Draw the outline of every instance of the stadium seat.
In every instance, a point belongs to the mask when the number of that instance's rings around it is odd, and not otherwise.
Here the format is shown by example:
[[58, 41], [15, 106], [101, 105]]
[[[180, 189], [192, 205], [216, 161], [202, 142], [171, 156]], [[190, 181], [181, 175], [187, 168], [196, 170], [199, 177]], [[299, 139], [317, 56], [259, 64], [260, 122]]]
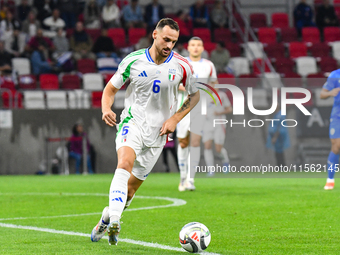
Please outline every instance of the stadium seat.
[[1, 76], [0, 84], [0, 88], [8, 89], [14, 91], [16, 90], [15, 85], [15, 83], [14, 83], [12, 78], [10, 77], [3, 76], [2, 78]]
[[84, 74], [83, 79], [83, 88], [84, 90], [97, 91], [103, 90], [103, 78], [101, 74], [97, 73], [87, 73], [89, 74]]
[[320, 98], [320, 94], [322, 90], [322, 88], [317, 88], [314, 90], [315, 96], [315, 103], [317, 107], [322, 107], [333, 106], [334, 102], [334, 97], [330, 97], [326, 99], [322, 99]]
[[272, 44], [268, 44], [264, 49], [268, 57], [272, 59], [276, 59], [285, 58], [285, 46], [281, 43], [270, 43]]
[[242, 74], [250, 74], [250, 72], [249, 61], [244, 57], [234, 57], [229, 59], [228, 68], [235, 76], [238, 76]]
[[321, 42], [317, 43], [313, 43], [313, 45], [309, 48], [310, 52], [313, 57], [318, 57], [320, 58], [329, 56], [330, 50], [330, 49], [329, 45], [325, 43], [320, 43]]
[[115, 46], [119, 48], [123, 48], [127, 46], [125, 32], [123, 28], [111, 28], [109, 29], [108, 30], [108, 37], [110, 37], [113, 41]]
[[320, 41], [320, 32], [318, 28], [314, 27], [306, 27], [302, 28], [302, 39], [304, 42], [311, 43], [319, 43]]
[[[0, 89], [0, 108], [6, 109], [21, 108], [22, 108], [22, 96], [21, 92], [4, 88]], [[2, 100], [2, 104], [1, 106], [1, 102]]]
[[78, 72], [83, 73], [81, 74], [91, 73], [95, 73], [96, 71], [96, 64], [94, 60], [90, 59], [79, 59], [77, 62], [77, 68]]
[[289, 45], [289, 52], [290, 58], [296, 58], [300, 57], [307, 56], [307, 47], [304, 43], [300, 42], [291, 42]]
[[110, 80], [114, 74], [115, 73], [102, 73], [103, 78], [104, 80], [104, 84], [107, 84]]
[[322, 57], [319, 63], [320, 69], [323, 72], [331, 72], [337, 69], [338, 69], [338, 65], [336, 60], [334, 58], [330, 57]]
[[287, 13], [273, 13], [271, 17], [272, 21], [272, 27], [277, 28], [288, 28], [289, 26], [289, 18]]
[[216, 49], [216, 43], [210, 42], [204, 42], [204, 48], [208, 53], [210, 55], [212, 51]]
[[231, 57], [237, 57], [241, 56], [241, 48], [239, 44], [237, 43], [225, 43], [225, 48], [228, 49], [229, 52]]
[[304, 77], [305, 77], [310, 74], [313, 74], [318, 72], [316, 60], [314, 57], [300, 57], [296, 59], [296, 61], [297, 73]]
[[67, 109], [67, 100], [66, 91], [48, 91], [44, 94], [46, 94], [46, 99], [47, 109]]
[[[305, 94], [296, 92], [295, 93], [291, 93], [290, 97], [296, 99], [301, 98], [305, 98]], [[314, 105], [313, 94], [310, 90], [311, 94], [311, 99], [307, 102], [302, 105], [306, 106], [312, 106]]]
[[236, 42], [242, 43], [246, 42], [245, 41], [243, 37], [247, 37], [248, 41], [249, 42], [253, 42], [254, 40], [254, 39], [251, 35], [250, 31], [248, 31], [248, 34], [247, 34], [245, 29], [242, 29], [242, 36], [237, 30], [236, 35]]
[[275, 43], [277, 41], [276, 38], [276, 30], [273, 28], [259, 28], [258, 33], [258, 38], [261, 43], [267, 43], [265, 44]]
[[298, 74], [294, 72], [284, 73], [282, 80], [285, 87], [301, 87], [303, 86], [303, 82], [302, 77]]
[[269, 72], [265, 73], [264, 73], [261, 80], [262, 80], [262, 87], [265, 88], [282, 87], [282, 83], [280, 74], [276, 73]]
[[234, 13], [234, 15], [235, 21], [233, 18], [233, 28], [237, 27], [236, 26], [235, 22], [237, 22], [240, 28], [244, 28], [245, 27], [245, 23], [243, 19], [241, 14], [239, 13]]
[[40, 89], [45, 90], [58, 90], [59, 88], [59, 83], [58, 76], [54, 74], [42, 74], [39, 76], [40, 88]]
[[19, 89], [36, 89], [37, 87], [36, 77], [33, 75], [20, 75], [18, 78], [18, 83]]
[[68, 102], [69, 108], [74, 109], [89, 109], [90, 107], [90, 92], [80, 89], [74, 89], [76, 90], [71, 90], [67, 92], [68, 96]]
[[235, 76], [232, 74], [225, 73], [221, 73], [217, 75], [218, 80], [219, 84], [229, 84], [236, 85], [236, 83]]
[[[264, 72], [269, 72], [271, 71], [269, 66], [264, 60], [264, 59], [259, 58], [261, 59], [257, 59], [253, 60], [252, 65], [253, 69], [253, 73], [256, 74], [262, 74], [261, 69], [264, 68]], [[259, 65], [261, 66], [258, 66]]]
[[250, 26], [257, 29], [258, 28], [267, 27], [267, 15], [264, 13], [253, 13], [249, 15], [250, 22]]
[[197, 36], [201, 38], [202, 39], [204, 43], [209, 42], [211, 42], [211, 33], [209, 29], [207, 28], [194, 28], [193, 31], [193, 36]]
[[95, 43], [98, 38], [101, 34], [101, 29], [92, 29], [86, 28], [85, 30], [89, 36], [90, 36], [93, 43]]
[[129, 42], [130, 45], [134, 45], [138, 43], [139, 39], [145, 36], [146, 36], [147, 32], [145, 28], [129, 28], [128, 32]]
[[245, 44], [244, 43], [245, 54], [246, 58], [250, 61], [252, 61], [255, 59], [262, 58], [264, 57], [263, 50], [263, 44], [261, 43], [253, 42], [249, 42]]
[[35, 90], [36, 91], [23, 91], [24, 99], [24, 105], [25, 109], [44, 109], [46, 108], [45, 104], [44, 93], [43, 91], [39, 91]]
[[327, 80], [327, 79], [323, 73], [313, 73], [315, 74], [310, 74], [307, 76], [306, 83], [307, 87], [311, 87], [313, 88], [317, 87], [318, 88], [322, 87]]
[[97, 60], [97, 67], [99, 72], [102, 73], [108, 72], [111, 73], [117, 71], [119, 63], [116, 62], [114, 58], [100, 58], [98, 59]]
[[338, 27], [325, 27], [323, 31], [324, 37], [324, 42], [327, 43], [331, 42], [340, 41], [340, 28]]
[[288, 58], [277, 58], [275, 63], [276, 69], [276, 70], [278, 73], [285, 74], [290, 73], [294, 71], [294, 68], [295, 64], [293, 60]]
[[244, 75], [239, 75], [238, 80], [238, 85], [240, 88], [257, 87], [260, 83], [260, 78], [255, 74], [242, 74]]
[[12, 67], [15, 72], [17, 72], [18, 75], [24, 75], [31, 74], [31, 70], [30, 61], [28, 58], [13, 58], [12, 61]]
[[232, 40], [232, 34], [230, 30], [226, 28], [216, 28], [214, 31], [214, 42], [222, 42], [220, 41], [227, 42], [231, 42]]
[[338, 42], [334, 42], [331, 44], [332, 50], [332, 54], [333, 58], [337, 60], [339, 63], [340, 61], [340, 41], [336, 41]]
[[79, 76], [74, 74], [64, 74], [62, 77], [61, 88], [64, 89], [81, 89], [81, 85]]
[[91, 101], [92, 103], [92, 108], [101, 108], [101, 100], [103, 92], [101, 91], [92, 91]]
[[281, 31], [281, 41], [285, 43], [293, 42], [298, 41], [298, 34], [296, 29], [294, 28], [289, 27], [285, 28], [282, 28]]

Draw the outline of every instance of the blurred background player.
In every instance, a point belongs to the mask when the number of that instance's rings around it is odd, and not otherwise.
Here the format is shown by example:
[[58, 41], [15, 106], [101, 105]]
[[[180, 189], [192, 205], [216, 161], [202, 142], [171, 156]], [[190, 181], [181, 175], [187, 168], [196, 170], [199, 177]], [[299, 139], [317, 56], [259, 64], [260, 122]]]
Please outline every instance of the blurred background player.
[[[180, 178], [179, 191], [190, 190], [195, 190], [194, 182], [195, 168], [199, 163], [200, 159], [200, 145], [203, 129], [204, 120], [201, 114], [201, 106], [196, 106], [191, 113], [189, 118], [189, 114], [177, 125], [177, 135], [179, 143], [178, 148], [178, 159], [180, 171]], [[186, 57], [194, 70], [194, 75], [197, 79], [197, 81], [213, 85], [217, 83], [217, 76], [214, 64], [208, 60], [201, 57], [204, 50], [204, 47], [202, 39], [198, 37], [193, 37], [189, 40], [188, 45], [189, 57]], [[181, 94], [182, 97], [179, 97], [179, 103], [185, 100], [185, 94]], [[190, 142], [190, 157], [189, 154], [189, 140]], [[195, 123], [189, 123], [193, 121], [194, 119]], [[190, 161], [190, 167], [187, 166]], [[183, 91], [183, 87], [179, 89]], [[190, 133], [188, 132], [190, 127]]]
[[[194, 107], [199, 100], [199, 93], [193, 82], [193, 69], [187, 60], [172, 51], [178, 39], [179, 31], [177, 23], [169, 18], [160, 20], [152, 36], [154, 40], [152, 46], [129, 54], [120, 64], [118, 70], [105, 87], [102, 98], [102, 118], [107, 125], [117, 127], [118, 131], [115, 139], [118, 162], [111, 184], [109, 195], [109, 207], [104, 208], [101, 219], [93, 229], [91, 235], [91, 241], [98, 242], [108, 230], [109, 244], [117, 245], [120, 230], [120, 220], [123, 210], [130, 205], [135, 193], [149, 174], [160, 156], [167, 139], [167, 134], [173, 133], [179, 121], [190, 111], [190, 107]], [[125, 95], [124, 109], [121, 115], [121, 122], [116, 126], [116, 114], [111, 109], [116, 94], [126, 82], [130, 82]], [[176, 112], [178, 88], [182, 81], [189, 95], [187, 100], [183, 104], [181, 108]]]
[[332, 190], [334, 187], [334, 177], [335, 171], [339, 171], [339, 164], [340, 142], [340, 95], [339, 93], [340, 89], [340, 85], [339, 81], [340, 77], [340, 69], [339, 69], [332, 72], [328, 78], [326, 83], [324, 85], [320, 94], [320, 99], [326, 99], [330, 97], [334, 97], [334, 102], [330, 118], [329, 136], [331, 141], [331, 150], [329, 154], [327, 162], [328, 176], [324, 190]]
[[[209, 102], [208, 100], [207, 107], [206, 122], [205, 122], [203, 130], [204, 155], [204, 157], [207, 167], [214, 166], [214, 156], [212, 146], [213, 140], [215, 145], [215, 151], [218, 158], [221, 159], [223, 166], [228, 169], [229, 163], [229, 159], [227, 151], [223, 146], [225, 141], [226, 131], [226, 125], [216, 125], [214, 128], [214, 119], [226, 119], [226, 115], [232, 112], [232, 107], [230, 102], [226, 94], [222, 91], [217, 88], [215, 88], [222, 102], [222, 106], [220, 103], [216, 95], [213, 94], [214, 98], [217, 103], [215, 103], [211, 97]], [[209, 172], [210, 176], [214, 174], [213, 172]]]

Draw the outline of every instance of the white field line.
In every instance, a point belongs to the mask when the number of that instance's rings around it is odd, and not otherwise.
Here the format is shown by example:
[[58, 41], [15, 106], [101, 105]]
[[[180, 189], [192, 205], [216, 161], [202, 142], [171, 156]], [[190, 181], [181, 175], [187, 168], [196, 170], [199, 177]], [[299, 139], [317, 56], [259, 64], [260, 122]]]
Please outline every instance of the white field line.
[[[148, 210], [152, 209], [172, 207], [177, 206], [181, 206], [186, 204], [186, 201], [181, 199], [166, 197], [162, 197], [140, 196], [135, 196], [135, 198], [146, 199], [151, 199], [164, 200], [172, 202], [171, 204], [154, 206], [127, 209], [124, 211], [131, 211]], [[26, 217], [4, 218], [0, 218], [0, 221], [16, 220], [35, 219], [58, 218], [72, 217], [87, 216], [95, 215], [99, 215], [103, 212], [95, 212], [93, 213], [72, 214], [66, 215], [47, 216], [33, 217]], [[108, 194], [92, 193], [20, 193], [21, 196], [22, 195], [40, 195], [59, 196], [63, 196], [61, 195], [68, 196], [108, 196]], [[0, 195], [18, 195], [19, 193], [0, 193]]]
[[[50, 229], [46, 228], [42, 228], [31, 226], [25, 226], [10, 224], [4, 223], [0, 223], [0, 227], [2, 227], [14, 229], [18, 229], [31, 230], [50, 233], [55, 234], [60, 234], [74, 236], [78, 236], [90, 238], [92, 236], [89, 234], [69, 231]], [[173, 251], [181, 252], [185, 252], [183, 249], [166, 245], [162, 245], [157, 243], [153, 243], [128, 239], [119, 239], [120, 242], [123, 242], [148, 247], [166, 250]], [[199, 254], [212, 255], [220, 255], [216, 253], [203, 252], [205, 253], [201, 253]], [[104, 235], [103, 239], [108, 239], [108, 237]]]

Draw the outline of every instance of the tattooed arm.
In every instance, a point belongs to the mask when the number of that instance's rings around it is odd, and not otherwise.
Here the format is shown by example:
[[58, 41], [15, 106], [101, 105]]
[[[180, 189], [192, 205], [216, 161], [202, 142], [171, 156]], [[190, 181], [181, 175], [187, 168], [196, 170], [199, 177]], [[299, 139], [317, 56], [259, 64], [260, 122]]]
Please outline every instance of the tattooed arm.
[[187, 100], [184, 102], [182, 106], [174, 115], [164, 122], [160, 132], [160, 135], [168, 134], [169, 133], [173, 133], [179, 121], [183, 119], [199, 101], [200, 97], [199, 92], [198, 90], [196, 93], [189, 95]]

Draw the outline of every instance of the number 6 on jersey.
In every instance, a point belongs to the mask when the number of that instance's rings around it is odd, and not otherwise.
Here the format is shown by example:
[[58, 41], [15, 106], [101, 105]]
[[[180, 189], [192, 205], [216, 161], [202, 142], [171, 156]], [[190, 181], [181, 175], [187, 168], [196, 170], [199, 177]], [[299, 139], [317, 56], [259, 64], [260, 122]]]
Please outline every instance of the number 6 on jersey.
[[160, 86], [156, 83], [161, 83], [161, 81], [159, 80], [155, 80], [153, 83], [153, 92], [155, 93], [159, 93], [160, 90]]

